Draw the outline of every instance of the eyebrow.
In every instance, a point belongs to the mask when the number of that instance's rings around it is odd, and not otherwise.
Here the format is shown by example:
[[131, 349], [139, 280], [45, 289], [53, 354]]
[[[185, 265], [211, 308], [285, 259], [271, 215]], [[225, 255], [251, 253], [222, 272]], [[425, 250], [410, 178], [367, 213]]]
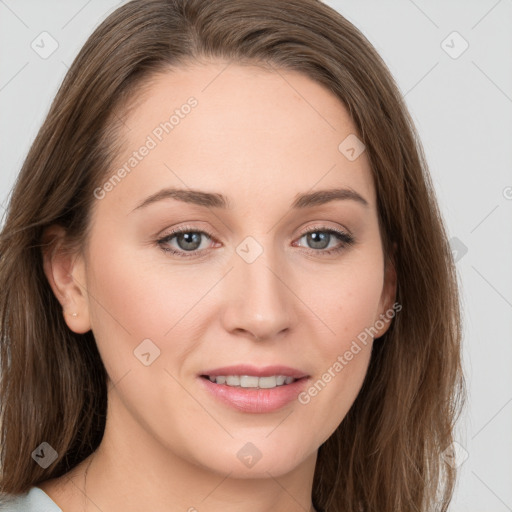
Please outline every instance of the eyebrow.
[[[157, 202], [168, 199], [172, 199], [209, 208], [214, 208], [227, 209], [231, 208], [231, 203], [227, 197], [219, 193], [213, 193], [190, 189], [186, 190], [177, 188], [165, 188], [143, 200], [133, 211], [144, 208]], [[368, 201], [353, 189], [337, 188], [299, 194], [295, 198], [291, 206], [292, 209], [303, 209], [325, 204], [337, 200], [352, 200], [366, 207], [370, 206]]]

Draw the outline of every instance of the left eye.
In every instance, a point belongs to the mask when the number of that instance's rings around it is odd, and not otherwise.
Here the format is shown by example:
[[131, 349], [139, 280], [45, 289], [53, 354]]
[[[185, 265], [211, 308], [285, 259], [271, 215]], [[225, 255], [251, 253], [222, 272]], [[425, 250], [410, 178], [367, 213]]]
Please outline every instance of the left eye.
[[[187, 257], [196, 256], [207, 248], [200, 249], [203, 236], [212, 241], [214, 236], [206, 232], [186, 228], [174, 232], [157, 241], [163, 251], [182, 257]], [[316, 254], [325, 255], [340, 252], [347, 247], [354, 244], [355, 241], [353, 237], [347, 233], [333, 229], [315, 228], [303, 234], [298, 240], [305, 238], [310, 247], [306, 247], [307, 250]], [[339, 242], [337, 246], [329, 247], [334, 238]], [[177, 247], [169, 245], [176, 238]]]
[[[341, 250], [346, 246], [353, 244], [354, 240], [351, 236], [344, 232], [331, 229], [314, 229], [302, 235], [300, 239], [305, 238], [309, 244], [312, 244], [312, 249], [324, 250], [324, 252], [329, 253], [334, 251]], [[334, 238], [341, 242], [339, 246], [332, 247], [328, 249], [329, 244]]]

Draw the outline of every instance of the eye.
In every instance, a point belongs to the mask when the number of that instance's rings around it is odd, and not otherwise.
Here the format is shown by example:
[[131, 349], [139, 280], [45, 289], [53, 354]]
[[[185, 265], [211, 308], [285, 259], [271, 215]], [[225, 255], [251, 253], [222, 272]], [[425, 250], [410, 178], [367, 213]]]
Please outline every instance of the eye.
[[[353, 236], [340, 230], [324, 227], [315, 227], [302, 235], [299, 240], [306, 238], [306, 243], [310, 245], [309, 250], [314, 253], [322, 255], [328, 255], [337, 253], [342, 251], [356, 242]], [[329, 248], [330, 243], [337, 240], [338, 240], [338, 245]]]

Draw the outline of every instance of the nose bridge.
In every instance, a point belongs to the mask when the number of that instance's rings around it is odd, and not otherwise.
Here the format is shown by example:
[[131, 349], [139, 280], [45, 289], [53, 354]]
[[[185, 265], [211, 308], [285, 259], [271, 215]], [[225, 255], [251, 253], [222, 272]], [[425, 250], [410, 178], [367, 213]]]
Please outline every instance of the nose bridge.
[[293, 295], [286, 285], [286, 270], [285, 263], [278, 252], [269, 247], [271, 236], [265, 238], [265, 244], [249, 239], [244, 240], [237, 248], [234, 261], [234, 267], [228, 278], [228, 291], [227, 309], [224, 316], [225, 328], [231, 331], [238, 330], [246, 331], [259, 339], [268, 338], [278, 334], [283, 330], [293, 326], [295, 319], [293, 299]]

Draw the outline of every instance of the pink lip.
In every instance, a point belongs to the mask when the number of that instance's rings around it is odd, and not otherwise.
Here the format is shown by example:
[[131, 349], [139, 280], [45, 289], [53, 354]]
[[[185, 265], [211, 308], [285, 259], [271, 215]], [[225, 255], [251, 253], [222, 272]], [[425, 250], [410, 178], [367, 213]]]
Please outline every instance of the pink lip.
[[[298, 370], [283, 366], [271, 366], [260, 368], [248, 365], [236, 365], [238, 366], [225, 367], [206, 371], [199, 376], [199, 380], [208, 392], [221, 402], [237, 410], [248, 413], [267, 413], [278, 410], [296, 399], [303, 390], [309, 380], [309, 376]], [[235, 387], [213, 383], [206, 376], [228, 376], [230, 375], [249, 375], [261, 377], [277, 375], [281, 375], [293, 377], [298, 380], [290, 384], [268, 389]]]
[[289, 376], [298, 379], [309, 376], [307, 374], [299, 370], [290, 367], [278, 365], [274, 365], [263, 367], [259, 367], [243, 364], [239, 365], [219, 368], [204, 371], [200, 373], [200, 375], [207, 376], [215, 376], [242, 375], [248, 375], [261, 377], [277, 375]]

